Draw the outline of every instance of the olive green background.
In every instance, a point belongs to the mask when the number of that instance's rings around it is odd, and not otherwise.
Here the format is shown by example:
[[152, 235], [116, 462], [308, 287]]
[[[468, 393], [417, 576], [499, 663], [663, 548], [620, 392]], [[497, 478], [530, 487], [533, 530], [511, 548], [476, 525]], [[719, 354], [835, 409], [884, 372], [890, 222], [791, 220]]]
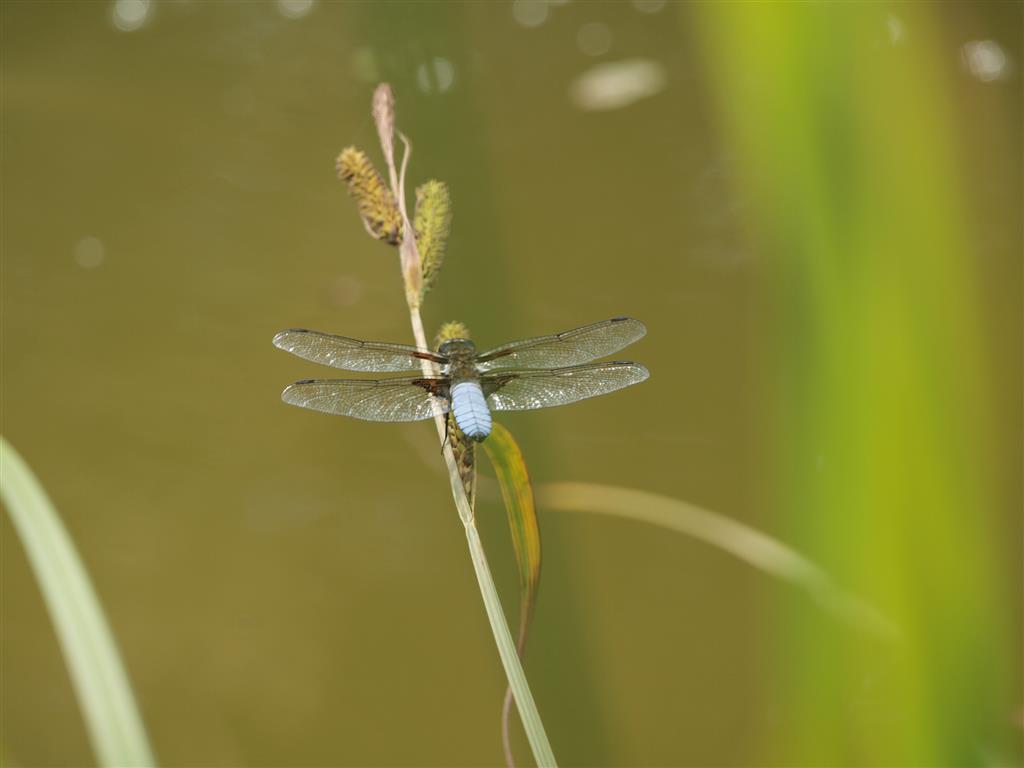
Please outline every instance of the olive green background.
[[[1021, 662], [1021, 5], [1017, 3], [714, 4], [550, 3], [540, 26], [523, 26], [512, 3], [321, 3], [291, 19], [273, 2], [156, 2], [141, 29], [122, 31], [112, 22], [114, 3], [2, 3], [2, 431], [32, 466], [66, 521], [107, 611], [161, 765], [499, 765], [502, 676], [430, 424], [378, 425], [287, 408], [278, 393], [291, 380], [332, 374], [272, 348], [273, 333], [294, 325], [375, 340], [411, 341], [395, 250], [367, 237], [332, 163], [352, 143], [380, 158], [368, 102], [377, 81], [394, 85], [400, 128], [412, 139], [411, 184], [438, 177], [451, 186], [455, 219], [445, 267], [423, 310], [429, 333], [448, 318], [466, 322], [481, 347], [625, 314], [643, 319], [650, 334], [620, 356], [644, 362], [653, 374], [646, 384], [570, 407], [499, 417], [519, 438], [534, 481], [589, 481], [638, 488], [689, 501], [739, 520], [798, 549], [901, 628], [900, 640], [884, 641], [837, 621], [804, 593], [696, 540], [628, 521], [539, 510], [546, 560], [525, 667], [556, 755], [564, 765], [996, 765], [1023, 761]], [[52, 628], [11, 523], [2, 520], [2, 751], [7, 766], [85, 765], [93, 758]], [[575, 80], [598, 63], [649, 61], [665, 76], [655, 94], [609, 111], [583, 110], [571, 95]], [[503, 513], [492, 492], [479, 505], [480, 526], [510, 617], [515, 615], [516, 575]], [[964, 62], [966, 44], [991, 39], [1007, 56], [999, 78], [979, 79]], [[605, 24], [610, 49], [598, 57], [580, 51], [580, 28]], [[530, 758], [516, 724], [517, 755]]]

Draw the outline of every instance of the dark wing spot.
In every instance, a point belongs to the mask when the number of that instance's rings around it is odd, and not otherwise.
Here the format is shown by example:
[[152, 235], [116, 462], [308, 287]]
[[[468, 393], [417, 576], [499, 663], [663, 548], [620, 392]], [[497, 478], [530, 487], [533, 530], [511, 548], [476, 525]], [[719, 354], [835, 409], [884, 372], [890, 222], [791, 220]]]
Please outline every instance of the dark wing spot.
[[434, 378], [422, 378], [413, 380], [414, 385], [419, 386], [427, 391], [431, 394], [437, 397], [448, 398], [448, 385], [446, 380]]
[[428, 352], [418, 351], [414, 351], [411, 356], [418, 359], [427, 360], [441, 364], [445, 364], [449, 362], [448, 358], [444, 356]]

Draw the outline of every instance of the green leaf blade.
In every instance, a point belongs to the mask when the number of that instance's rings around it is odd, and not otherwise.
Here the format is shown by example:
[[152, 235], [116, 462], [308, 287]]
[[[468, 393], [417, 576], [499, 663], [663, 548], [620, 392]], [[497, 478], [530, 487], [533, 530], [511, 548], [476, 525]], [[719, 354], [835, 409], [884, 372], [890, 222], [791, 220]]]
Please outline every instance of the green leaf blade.
[[98, 763], [102, 766], [138, 768], [157, 765], [134, 696], [111, 631], [87, 573], [55, 508], [31, 470], [18, 453], [4, 438], [0, 437], [0, 496], [24, 547], [55, 629]]
[[[532, 485], [522, 452], [511, 433], [500, 424], [494, 422], [490, 436], [483, 444], [496, 475], [509, 523], [520, 582], [520, 612], [516, 646], [517, 655], [522, 658], [535, 603], [541, 568], [541, 542]], [[502, 708], [502, 739], [506, 762], [510, 768], [514, 766], [509, 733], [509, 720], [511, 708], [511, 689], [507, 687]]]
[[499, 423], [494, 423], [489, 437], [483, 444], [496, 475], [507, 514], [518, 568], [522, 603], [529, 606], [526, 613], [532, 612], [532, 607], [540, 577], [541, 561], [541, 542], [532, 485], [522, 452], [510, 432]]

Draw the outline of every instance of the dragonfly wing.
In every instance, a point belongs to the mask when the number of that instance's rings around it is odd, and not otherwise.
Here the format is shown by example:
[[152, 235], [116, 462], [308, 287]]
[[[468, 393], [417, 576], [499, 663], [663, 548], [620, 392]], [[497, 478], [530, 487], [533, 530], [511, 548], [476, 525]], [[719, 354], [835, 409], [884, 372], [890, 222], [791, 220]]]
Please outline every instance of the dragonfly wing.
[[379, 380], [305, 380], [290, 385], [282, 392], [282, 399], [289, 404], [333, 414], [348, 416], [370, 421], [399, 422], [425, 420], [433, 415], [432, 401], [436, 401], [444, 412], [448, 411], [448, 379], [415, 377]]
[[425, 359], [442, 364], [447, 363], [447, 358], [409, 345], [365, 341], [303, 329], [288, 329], [277, 334], [273, 340], [275, 346], [303, 358], [320, 364], [351, 371], [372, 372], [412, 371], [421, 370], [421, 361]]
[[488, 370], [500, 367], [542, 367], [546, 368], [578, 365], [612, 354], [644, 336], [646, 332], [644, 324], [637, 320], [626, 317], [617, 317], [558, 334], [517, 341], [489, 351], [479, 356], [477, 362], [481, 370]]
[[497, 370], [482, 376], [481, 383], [489, 406], [495, 411], [528, 410], [567, 404], [617, 390], [648, 379], [649, 371], [642, 365], [630, 362], [609, 362], [542, 370]]

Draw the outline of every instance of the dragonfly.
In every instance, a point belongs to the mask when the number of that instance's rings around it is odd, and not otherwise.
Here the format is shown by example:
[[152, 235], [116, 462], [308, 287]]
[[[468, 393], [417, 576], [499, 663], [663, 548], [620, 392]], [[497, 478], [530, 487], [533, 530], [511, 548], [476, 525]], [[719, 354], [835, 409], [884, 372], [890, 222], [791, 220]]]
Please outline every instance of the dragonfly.
[[[641, 364], [628, 361], [595, 362], [640, 339], [647, 332], [643, 322], [627, 317], [616, 317], [561, 333], [515, 341], [478, 354], [472, 341], [460, 337], [442, 342], [436, 352], [402, 344], [366, 341], [299, 328], [281, 331], [272, 339], [276, 347], [316, 363], [348, 371], [385, 373], [417, 370], [421, 375], [376, 380], [358, 379], [313, 379], [294, 382], [281, 393], [285, 403], [318, 411], [378, 422], [410, 422], [432, 418], [436, 405], [442, 413], [451, 413], [462, 433], [478, 442], [486, 439], [492, 428], [491, 411], [519, 411], [562, 405], [604, 394], [647, 380], [650, 372]], [[422, 376], [423, 360], [433, 364], [438, 375]]]

